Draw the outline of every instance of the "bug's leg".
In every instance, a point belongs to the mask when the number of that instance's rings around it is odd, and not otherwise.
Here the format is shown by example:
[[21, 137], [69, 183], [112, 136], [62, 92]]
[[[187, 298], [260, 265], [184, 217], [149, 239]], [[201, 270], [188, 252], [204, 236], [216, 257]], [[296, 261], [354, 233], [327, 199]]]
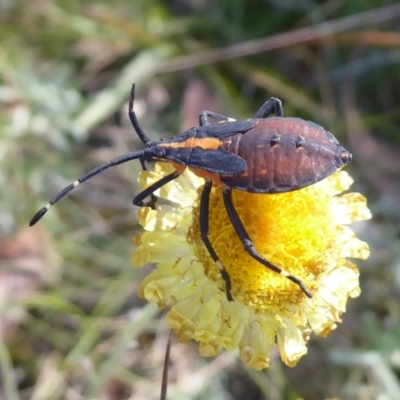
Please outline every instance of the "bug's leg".
[[307, 297], [311, 298], [314, 296], [308, 290], [302, 281], [298, 278], [292, 275], [283, 269], [275, 265], [260, 255], [255, 248], [254, 244], [250, 238], [241, 220], [237, 213], [232, 201], [231, 192], [230, 188], [223, 189], [223, 198], [226, 210], [228, 215], [235, 230], [245, 249], [249, 254], [253, 258], [268, 268], [292, 281], [293, 283], [297, 284]]
[[[176, 171], [162, 178], [145, 189], [136, 196], [134, 198], [132, 201], [134, 205], [141, 207], [150, 206], [148, 207], [154, 208], [153, 198], [149, 201], [144, 201], [145, 198], [152, 195], [154, 192], [169, 182], [177, 178], [181, 173]], [[158, 199], [155, 195], [155, 199]]]
[[[151, 193], [150, 196], [151, 198], [149, 202], [147, 202], [147, 206], [149, 206], [153, 209], [155, 208], [155, 204], [156, 204], [158, 198], [153, 194], [155, 193]], [[140, 158], [140, 163], [143, 171], [147, 171], [147, 168], [145, 163], [146, 161], [144, 157], [142, 158]]]
[[204, 110], [199, 116], [199, 122], [200, 126], [209, 126], [210, 124], [209, 120], [207, 119], [210, 117], [218, 120], [227, 122], [228, 121], [234, 121], [234, 119], [211, 111]]
[[204, 243], [204, 244], [215, 263], [222, 277], [225, 282], [226, 290], [226, 294], [228, 301], [233, 301], [231, 293], [231, 281], [228, 273], [224, 268], [215, 251], [208, 237], [209, 225], [209, 199], [212, 186], [212, 181], [206, 181], [201, 195], [200, 206], [200, 229], [201, 237]]
[[142, 158], [140, 158], [140, 163], [143, 171], [147, 171], [147, 168], [145, 163], [146, 161], [144, 157]]
[[129, 103], [129, 107], [128, 114], [131, 122], [137, 134], [142, 142], [146, 144], [150, 143], [151, 141], [144, 132], [140, 126], [135, 112], [134, 107], [135, 85], [133, 84], [132, 86], [130, 98]]
[[278, 117], [283, 117], [283, 113], [282, 104], [280, 100], [276, 98], [271, 97], [263, 104], [254, 116], [253, 118], [259, 118], [264, 119], [271, 115], [273, 112]]

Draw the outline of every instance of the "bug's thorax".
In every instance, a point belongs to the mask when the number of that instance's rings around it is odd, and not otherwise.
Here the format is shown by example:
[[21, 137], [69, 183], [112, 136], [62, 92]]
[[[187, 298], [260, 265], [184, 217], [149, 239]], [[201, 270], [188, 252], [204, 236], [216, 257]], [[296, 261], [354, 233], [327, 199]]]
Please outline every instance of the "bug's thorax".
[[215, 155], [222, 146], [222, 139], [215, 137], [208, 137], [203, 134], [199, 134], [198, 128], [192, 128], [180, 135], [174, 137], [170, 140], [158, 143], [159, 148], [164, 154], [164, 159], [170, 162], [177, 171], [181, 173], [187, 168], [196, 175], [206, 180], [211, 181], [218, 185], [222, 185], [218, 174], [209, 170], [214, 167], [213, 163], [209, 163], [202, 158], [212, 155]]

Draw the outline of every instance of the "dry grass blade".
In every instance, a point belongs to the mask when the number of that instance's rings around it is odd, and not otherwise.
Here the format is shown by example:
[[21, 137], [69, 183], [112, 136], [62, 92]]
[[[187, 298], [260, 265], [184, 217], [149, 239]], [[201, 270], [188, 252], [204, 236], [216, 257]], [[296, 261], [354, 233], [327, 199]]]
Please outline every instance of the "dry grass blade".
[[400, 17], [400, 5], [396, 4], [347, 17], [292, 31], [279, 34], [263, 39], [249, 41], [218, 49], [208, 50], [185, 56], [180, 56], [162, 63], [158, 69], [159, 73], [163, 73], [193, 68], [205, 64], [209, 64], [243, 57], [280, 48], [292, 46], [322, 38], [326, 38], [342, 32], [367, 26], [374, 25], [392, 20]]
[[341, 44], [352, 44], [357, 43], [367, 45], [379, 46], [384, 47], [400, 47], [400, 34], [395, 32], [385, 32], [374, 30], [368, 30], [370, 31], [365, 31], [336, 35], [334, 40]]
[[166, 400], [167, 396], [168, 382], [168, 375], [170, 356], [171, 346], [173, 334], [173, 330], [170, 330], [169, 337], [167, 342], [164, 361], [163, 366], [163, 370], [161, 386], [161, 391], [160, 400]]

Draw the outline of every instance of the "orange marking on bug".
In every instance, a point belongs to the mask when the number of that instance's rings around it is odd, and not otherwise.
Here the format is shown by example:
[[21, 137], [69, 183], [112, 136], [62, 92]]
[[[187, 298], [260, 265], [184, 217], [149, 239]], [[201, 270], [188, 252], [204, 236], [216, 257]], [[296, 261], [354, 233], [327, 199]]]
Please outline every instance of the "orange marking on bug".
[[219, 175], [211, 172], [196, 168], [193, 168], [189, 166], [189, 170], [193, 172], [197, 176], [209, 181], [213, 181], [214, 184], [221, 186], [226, 186], [220, 179]]
[[174, 142], [164, 143], [160, 144], [160, 147], [168, 147], [178, 149], [190, 148], [199, 147], [205, 150], [216, 150], [221, 144], [220, 139], [216, 138], [202, 138], [200, 139], [192, 137], [182, 142]]
[[221, 186], [226, 186], [220, 179], [219, 175], [211, 172], [196, 168], [195, 168], [181, 164], [174, 162], [170, 161], [171, 164], [178, 172], [183, 173], [185, 170], [187, 168], [197, 176], [209, 181], [213, 181], [214, 184]]
[[187, 168], [197, 176], [202, 178], [206, 180], [212, 181], [217, 185], [222, 186], [226, 186], [220, 179], [219, 175], [211, 172], [196, 168], [195, 168], [181, 164], [174, 162], [170, 162], [171, 164], [178, 172], [183, 173], [185, 170]]
[[187, 166], [185, 165], [184, 165], [174, 162], [170, 161], [172, 162], [170, 162], [173, 167], [179, 172], [182, 173], [186, 170]]

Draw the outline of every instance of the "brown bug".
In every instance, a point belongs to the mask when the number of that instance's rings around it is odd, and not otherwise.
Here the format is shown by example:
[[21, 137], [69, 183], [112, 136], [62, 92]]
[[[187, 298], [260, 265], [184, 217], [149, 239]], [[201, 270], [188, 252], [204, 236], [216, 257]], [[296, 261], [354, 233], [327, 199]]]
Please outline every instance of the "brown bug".
[[[351, 161], [352, 155], [342, 147], [333, 135], [315, 123], [296, 118], [283, 118], [281, 101], [275, 98], [268, 99], [252, 118], [244, 121], [236, 121], [223, 115], [204, 110], [199, 117], [200, 126], [192, 128], [168, 140], [151, 141], [139, 125], [134, 109], [134, 86], [133, 84], [129, 105], [129, 116], [132, 124], [141, 141], [147, 145], [146, 149], [122, 155], [92, 170], [59, 192], [47, 205], [37, 212], [30, 222], [31, 227], [47, 212], [49, 208], [81, 183], [89, 179], [110, 167], [135, 159], [139, 159], [144, 170], [145, 162], [164, 161], [174, 165], [175, 171], [156, 182], [141, 192], [132, 200], [136, 206], [154, 206], [156, 199], [153, 193], [167, 183], [175, 179], [188, 168], [197, 175], [205, 179], [200, 205], [200, 227], [202, 240], [225, 281], [227, 299], [232, 302], [230, 277], [220, 261], [208, 237], [209, 225], [209, 198], [213, 183], [221, 188], [226, 210], [232, 224], [246, 251], [261, 264], [297, 284], [308, 297], [313, 297], [301, 280], [261, 256], [255, 248], [233, 205], [231, 194], [233, 189], [256, 193], [279, 193], [297, 190], [320, 181], [333, 173]], [[209, 117], [219, 120], [217, 124], [210, 125]], [[277, 117], [269, 117], [273, 112]], [[150, 195], [152, 200], [145, 201]]]

